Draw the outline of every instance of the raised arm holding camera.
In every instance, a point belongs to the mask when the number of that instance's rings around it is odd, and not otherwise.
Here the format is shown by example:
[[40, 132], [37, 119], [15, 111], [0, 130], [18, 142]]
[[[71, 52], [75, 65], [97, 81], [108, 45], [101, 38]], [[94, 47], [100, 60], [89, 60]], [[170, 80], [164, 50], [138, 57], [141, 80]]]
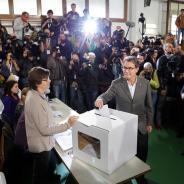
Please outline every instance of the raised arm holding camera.
[[31, 31], [29, 30], [33, 31], [35, 29], [30, 25], [29, 20], [29, 13], [27, 12], [22, 12], [22, 15], [21, 16], [16, 18], [14, 21], [13, 27], [15, 35], [17, 39], [23, 40], [25, 33]]

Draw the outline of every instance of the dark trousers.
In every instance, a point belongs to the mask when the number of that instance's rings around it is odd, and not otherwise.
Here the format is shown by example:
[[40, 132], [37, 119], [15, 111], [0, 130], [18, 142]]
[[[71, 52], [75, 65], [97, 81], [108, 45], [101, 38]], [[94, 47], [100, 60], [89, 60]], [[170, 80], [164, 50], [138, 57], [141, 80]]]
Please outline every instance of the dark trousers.
[[137, 154], [136, 156], [144, 162], [146, 162], [148, 153], [148, 134], [143, 134], [138, 131], [137, 146]]
[[54, 172], [56, 165], [56, 159], [53, 150], [49, 151], [45, 151], [40, 153], [33, 153], [33, 182], [31, 183], [36, 184], [43, 184], [41, 183], [48, 184], [57, 183], [57, 181], [54, 181], [53, 175], [54, 177]]
[[[146, 162], [148, 153], [148, 134], [142, 134], [142, 133], [138, 131], [137, 147], [137, 154], [136, 156], [144, 162]], [[139, 184], [146, 184], [147, 182], [145, 178], [144, 179], [144, 175], [142, 176], [141, 176], [136, 179], [138, 183]]]

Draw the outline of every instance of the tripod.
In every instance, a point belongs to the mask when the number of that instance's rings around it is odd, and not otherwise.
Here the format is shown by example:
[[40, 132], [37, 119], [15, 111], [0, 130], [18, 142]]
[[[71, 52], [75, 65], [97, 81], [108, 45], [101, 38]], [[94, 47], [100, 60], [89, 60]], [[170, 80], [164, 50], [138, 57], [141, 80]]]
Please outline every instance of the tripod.
[[141, 36], [142, 34], [142, 39], [143, 41], [143, 37], [145, 33], [145, 18], [142, 12], [140, 15], [140, 19], [139, 17], [138, 22], [140, 22], [142, 25]]

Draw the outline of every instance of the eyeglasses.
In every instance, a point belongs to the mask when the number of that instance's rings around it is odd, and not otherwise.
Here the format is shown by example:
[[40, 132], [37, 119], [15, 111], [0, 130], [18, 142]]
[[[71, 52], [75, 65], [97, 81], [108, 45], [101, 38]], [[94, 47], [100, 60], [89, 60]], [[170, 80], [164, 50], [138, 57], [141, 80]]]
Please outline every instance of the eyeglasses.
[[134, 68], [132, 67], [122, 67], [123, 70], [127, 70], [131, 71], [135, 69], [135, 66]]

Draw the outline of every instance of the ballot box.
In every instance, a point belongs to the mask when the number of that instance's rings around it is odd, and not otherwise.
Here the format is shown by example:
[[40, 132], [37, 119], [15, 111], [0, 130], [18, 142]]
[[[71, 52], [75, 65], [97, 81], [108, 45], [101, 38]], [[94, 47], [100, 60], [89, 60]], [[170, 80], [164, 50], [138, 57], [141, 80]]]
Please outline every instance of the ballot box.
[[88, 111], [80, 115], [77, 123], [72, 129], [73, 154], [77, 158], [97, 168], [106, 173], [110, 174], [116, 169], [136, 155], [137, 143], [138, 119], [138, 116], [133, 114], [128, 113], [111, 109], [109, 109], [109, 115], [105, 116], [100, 114], [99, 110], [93, 109], [95, 110]]

